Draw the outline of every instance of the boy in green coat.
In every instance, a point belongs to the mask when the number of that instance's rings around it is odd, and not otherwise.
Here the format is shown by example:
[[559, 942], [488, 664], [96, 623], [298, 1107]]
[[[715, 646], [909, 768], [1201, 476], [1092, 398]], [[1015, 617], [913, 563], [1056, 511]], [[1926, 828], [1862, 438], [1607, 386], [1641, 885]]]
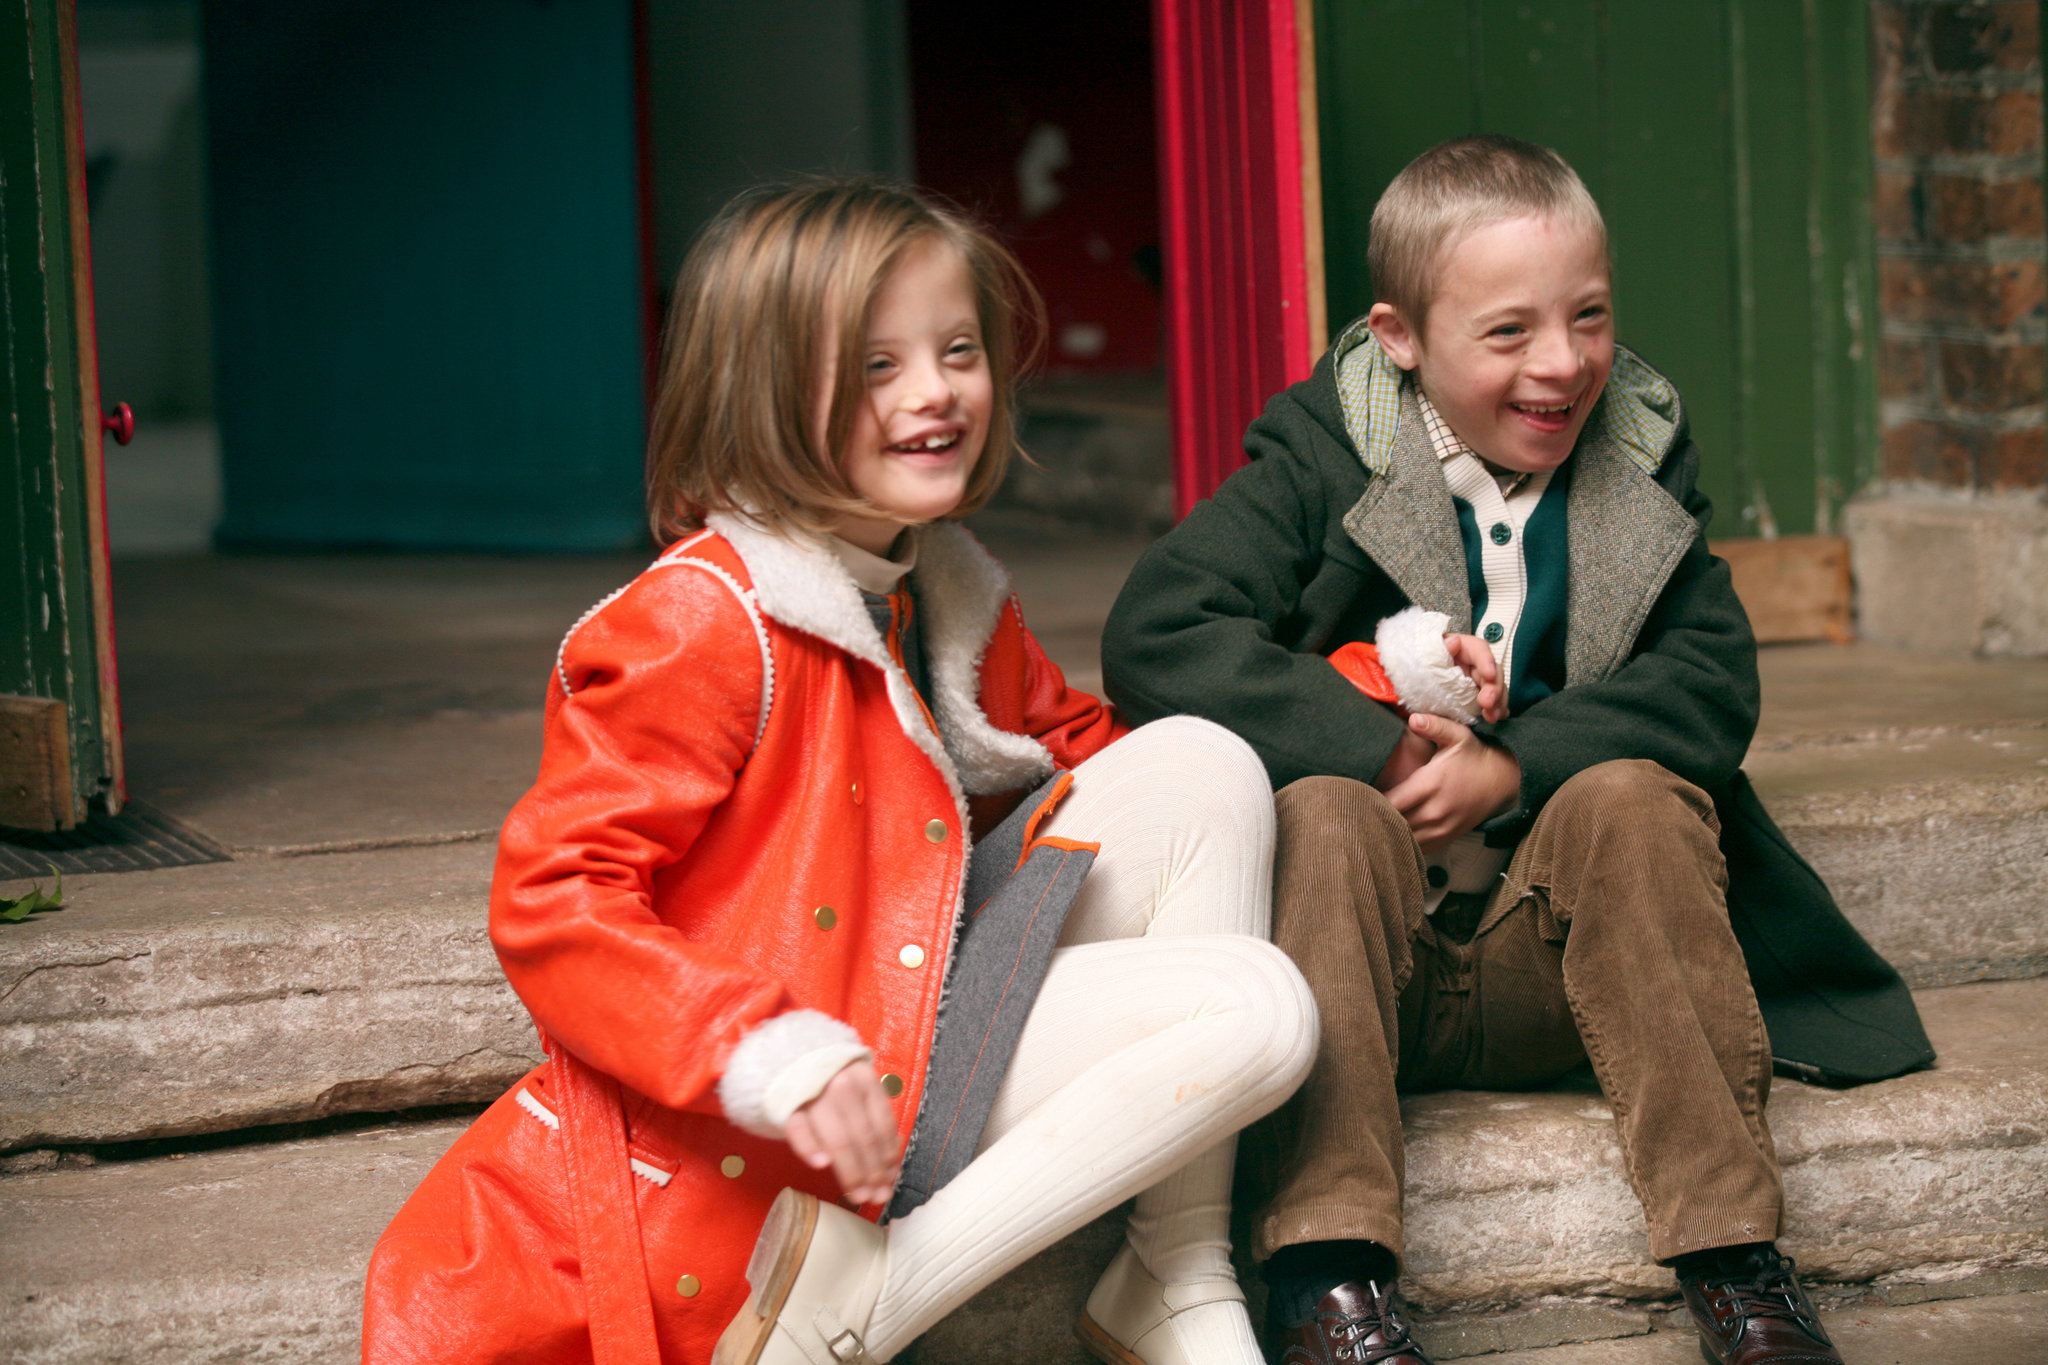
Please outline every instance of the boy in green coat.
[[[1369, 255], [1379, 302], [1340, 337], [1309, 379], [1275, 398], [1246, 435], [1251, 462], [1143, 557], [1110, 616], [1103, 647], [1107, 692], [1137, 722], [1184, 711], [1218, 720], [1255, 746], [1279, 791], [1274, 933], [1314, 988], [1325, 1031], [1315, 1071], [1278, 1126], [1285, 1149], [1254, 1235], [1289, 1365], [1360, 1358], [1417, 1365], [1392, 1288], [1402, 1248], [1400, 1090], [1540, 1086], [1589, 1061], [1613, 1109], [1628, 1175], [1645, 1208], [1652, 1256], [1674, 1267], [1710, 1360], [1729, 1365], [1840, 1360], [1775, 1242], [1784, 1196], [1764, 1107], [1773, 1068], [1838, 1085], [1893, 1075], [1933, 1059], [1909, 996], [1770, 822], [1738, 769], [1758, 719], [1757, 649], [1725, 564], [1708, 554], [1695, 448], [1674, 386], [1614, 340], [1606, 230], [1586, 187], [1555, 152], [1488, 135], [1439, 145], [1401, 172], [1374, 210]], [[1351, 661], [1377, 634], [1394, 691]]]

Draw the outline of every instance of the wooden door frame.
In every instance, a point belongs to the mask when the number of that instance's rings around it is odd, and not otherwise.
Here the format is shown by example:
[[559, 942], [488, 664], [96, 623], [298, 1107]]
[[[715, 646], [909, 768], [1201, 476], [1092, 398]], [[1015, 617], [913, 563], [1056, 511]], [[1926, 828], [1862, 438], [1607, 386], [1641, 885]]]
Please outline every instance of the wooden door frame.
[[[125, 797], [106, 529], [100, 416], [74, 0], [0, 0], [0, 42], [10, 49], [0, 61], [27, 77], [0, 111], [0, 153], [5, 155], [4, 239], [8, 361], [13, 417], [7, 431], [24, 543], [0, 573], [0, 586], [16, 605], [3, 645], [21, 661], [0, 680], [0, 692], [60, 705], [66, 761], [32, 770], [22, 757], [35, 749], [53, 756], [56, 744], [49, 731], [11, 724], [2, 736], [10, 758], [6, 822], [65, 829], [85, 819], [95, 804], [117, 813]], [[12, 708], [14, 717], [55, 715], [48, 705]]]
[[1183, 515], [1243, 462], [1242, 431], [1275, 392], [1307, 376], [1326, 343], [1312, 0], [1153, 0], [1165, 293], [1164, 331], [1175, 472], [1176, 515]]

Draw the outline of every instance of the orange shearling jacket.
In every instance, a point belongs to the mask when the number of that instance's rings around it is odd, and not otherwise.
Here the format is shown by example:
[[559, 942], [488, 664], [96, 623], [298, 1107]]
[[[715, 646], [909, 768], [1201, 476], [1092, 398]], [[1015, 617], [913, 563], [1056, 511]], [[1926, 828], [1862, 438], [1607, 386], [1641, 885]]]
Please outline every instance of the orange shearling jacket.
[[571, 1357], [623, 1360], [701, 1361], [745, 1298], [744, 1266], [770, 1201], [785, 1184], [836, 1199], [831, 1174], [802, 1167], [775, 1134], [789, 1107], [863, 1048], [871, 1050], [906, 1140], [917, 1117], [973, 830], [988, 828], [1028, 792], [1107, 745], [1127, 728], [1097, 699], [1071, 689], [1026, 628], [1003, 568], [960, 526], [920, 527], [915, 585], [931, 694], [920, 699], [871, 622], [858, 591], [826, 548], [717, 516], [571, 628], [549, 689], [540, 777], [504, 824], [491, 902], [491, 931], [507, 976], [547, 1040], [550, 1059], [499, 1101], [443, 1158], [380, 1241], [367, 1286], [365, 1360], [526, 1358], [552, 1340]]

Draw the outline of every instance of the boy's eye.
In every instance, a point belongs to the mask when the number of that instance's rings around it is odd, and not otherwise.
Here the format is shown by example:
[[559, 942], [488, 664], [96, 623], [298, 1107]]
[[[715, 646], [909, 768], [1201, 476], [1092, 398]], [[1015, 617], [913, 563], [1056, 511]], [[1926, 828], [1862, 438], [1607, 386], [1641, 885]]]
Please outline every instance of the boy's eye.
[[1609, 312], [1604, 305], [1592, 305], [1582, 310], [1578, 315], [1579, 319], [1583, 321], [1598, 321], [1604, 319]]
[[1515, 337], [1521, 335], [1524, 330], [1521, 325], [1509, 323], [1495, 327], [1489, 335], [1500, 337]]

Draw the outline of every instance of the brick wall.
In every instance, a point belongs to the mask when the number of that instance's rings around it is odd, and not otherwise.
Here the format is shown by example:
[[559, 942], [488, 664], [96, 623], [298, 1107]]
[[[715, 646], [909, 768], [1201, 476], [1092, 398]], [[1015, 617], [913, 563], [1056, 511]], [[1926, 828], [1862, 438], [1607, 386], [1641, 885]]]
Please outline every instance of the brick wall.
[[2040, 0], [1873, 0], [1873, 136], [1876, 161], [1874, 212], [1879, 258], [1883, 478], [1890, 482], [1975, 492], [2048, 487], [2048, 408], [2048, 226], [2044, 226]]

